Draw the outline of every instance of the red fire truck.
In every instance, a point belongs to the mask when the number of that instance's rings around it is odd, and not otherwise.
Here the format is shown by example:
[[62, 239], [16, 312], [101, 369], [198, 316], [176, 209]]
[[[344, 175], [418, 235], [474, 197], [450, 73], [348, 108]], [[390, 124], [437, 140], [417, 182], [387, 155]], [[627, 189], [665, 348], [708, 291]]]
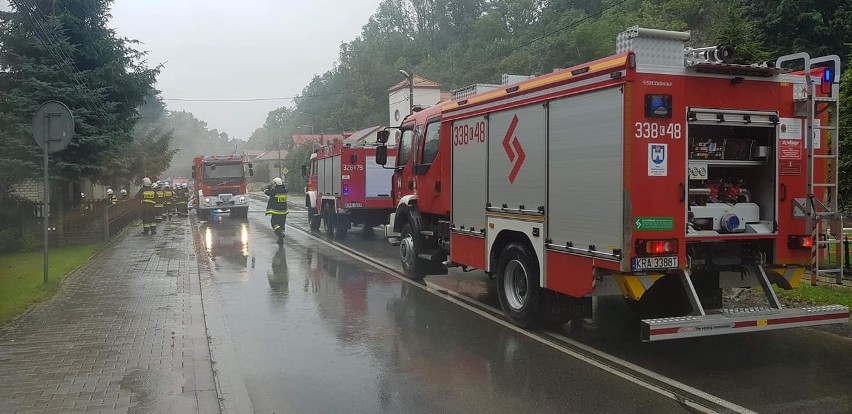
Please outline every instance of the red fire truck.
[[308, 181], [305, 202], [308, 209], [310, 228], [317, 231], [322, 224], [327, 234], [343, 240], [352, 224], [363, 224], [365, 233], [371, 231], [372, 227], [386, 223], [395, 206], [391, 197], [391, 180], [392, 171], [377, 164], [375, 158], [376, 144], [346, 141], [337, 141], [319, 148], [311, 157], [308, 165], [303, 166], [303, 174]]
[[195, 188], [197, 192], [195, 205], [197, 214], [200, 219], [208, 220], [214, 212], [229, 212], [232, 217], [245, 218], [249, 210], [246, 183], [246, 165], [248, 170], [248, 176], [253, 176], [252, 164], [245, 161], [243, 157], [237, 154], [213, 155], [196, 156], [193, 161], [192, 177], [195, 181]]
[[[477, 268], [496, 276], [501, 307], [512, 322], [524, 327], [548, 320], [591, 316], [592, 296], [622, 295], [643, 314], [641, 337], [647, 341], [849, 322], [849, 309], [842, 306], [783, 308], [770, 285], [794, 289], [809, 268], [813, 274], [842, 272], [842, 257], [838, 269], [819, 269], [821, 259], [835, 240], [818, 236], [825, 233], [840, 234], [842, 225], [837, 203], [837, 138], [837, 121], [839, 57], [812, 58], [802, 53], [779, 58], [775, 66], [729, 64], [732, 51], [729, 47], [684, 48], [690, 34], [633, 27], [618, 36], [618, 54], [417, 112], [402, 122], [393, 178], [395, 210], [385, 234], [398, 245], [403, 268], [410, 278], [446, 273], [448, 267]], [[766, 294], [766, 305], [734, 309], [722, 303], [722, 288], [760, 286]], [[377, 161], [383, 162], [384, 149], [377, 150]], [[782, 70], [798, 64], [799, 73]]]

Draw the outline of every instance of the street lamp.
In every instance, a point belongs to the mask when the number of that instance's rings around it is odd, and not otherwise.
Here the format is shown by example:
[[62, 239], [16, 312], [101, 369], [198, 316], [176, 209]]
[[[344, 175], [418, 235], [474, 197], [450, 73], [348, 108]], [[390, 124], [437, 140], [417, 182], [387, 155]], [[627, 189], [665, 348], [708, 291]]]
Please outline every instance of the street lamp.
[[414, 75], [413, 74], [401, 69], [398, 72], [408, 80], [409, 93], [410, 113], [413, 113], [414, 102], [413, 101]]
[[281, 149], [281, 136], [279, 133], [278, 138], [278, 146], [277, 150], [278, 154], [277, 153], [278, 159], [278, 168], [279, 172], [278, 177], [282, 177], [282, 170]]
[[[293, 111], [296, 113], [308, 116], [315, 120], [318, 120], [320, 124], [321, 134], [321, 142], [323, 139], [323, 135], [325, 130], [324, 125], [324, 120], [322, 117], [312, 114], [300, 111]], [[314, 134], [313, 130], [313, 126], [311, 126], [312, 130], [312, 135]]]

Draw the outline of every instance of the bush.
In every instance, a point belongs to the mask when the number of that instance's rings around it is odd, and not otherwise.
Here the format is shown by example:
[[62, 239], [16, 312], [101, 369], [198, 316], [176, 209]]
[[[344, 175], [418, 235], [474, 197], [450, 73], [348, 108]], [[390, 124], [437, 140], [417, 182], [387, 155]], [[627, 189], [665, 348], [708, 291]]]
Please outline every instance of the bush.
[[21, 235], [18, 229], [10, 228], [7, 228], [0, 230], [0, 253], [5, 253], [14, 251], [18, 250], [16, 248]]
[[18, 249], [19, 251], [24, 252], [31, 251], [43, 247], [42, 238], [37, 234], [33, 232], [29, 231], [23, 231], [18, 243], [19, 244]]

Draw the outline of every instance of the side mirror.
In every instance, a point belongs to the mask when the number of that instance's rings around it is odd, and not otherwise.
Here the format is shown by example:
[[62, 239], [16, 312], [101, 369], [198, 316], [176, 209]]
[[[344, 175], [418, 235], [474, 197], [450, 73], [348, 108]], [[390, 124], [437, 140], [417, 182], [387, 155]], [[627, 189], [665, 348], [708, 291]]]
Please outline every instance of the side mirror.
[[377, 132], [377, 142], [378, 142], [382, 144], [386, 144], [388, 142], [390, 135], [390, 131], [388, 130], [381, 130]]
[[195, 170], [192, 170], [191, 175], [191, 176], [194, 180], [196, 178], [196, 174]]
[[253, 168], [251, 164], [249, 166], [248, 174], [249, 172], [249, 177], [253, 177]]
[[385, 166], [387, 163], [387, 146], [383, 145], [376, 148], [376, 162], [378, 165]]
[[303, 177], [303, 178], [307, 179], [307, 167], [304, 163], [301, 167], [301, 173]]

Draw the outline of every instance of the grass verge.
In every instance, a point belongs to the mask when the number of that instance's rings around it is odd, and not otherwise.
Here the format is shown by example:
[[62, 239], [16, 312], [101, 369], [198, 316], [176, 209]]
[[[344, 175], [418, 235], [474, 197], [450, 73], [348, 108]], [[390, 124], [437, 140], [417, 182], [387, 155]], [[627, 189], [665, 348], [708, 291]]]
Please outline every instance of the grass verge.
[[51, 249], [49, 255], [49, 284], [45, 287], [43, 283], [43, 256], [41, 251], [5, 254], [0, 255], [0, 326], [6, 325], [34, 304], [42, 301], [53, 295], [59, 288], [63, 279], [72, 271], [84, 263], [103, 247], [102, 243], [60, 247]]
[[813, 286], [806, 281], [802, 281], [795, 290], [786, 290], [775, 288], [776, 294], [781, 298], [791, 300], [799, 303], [820, 305], [837, 304], [843, 305], [852, 308], [852, 290], [848, 287], [824, 284]]

